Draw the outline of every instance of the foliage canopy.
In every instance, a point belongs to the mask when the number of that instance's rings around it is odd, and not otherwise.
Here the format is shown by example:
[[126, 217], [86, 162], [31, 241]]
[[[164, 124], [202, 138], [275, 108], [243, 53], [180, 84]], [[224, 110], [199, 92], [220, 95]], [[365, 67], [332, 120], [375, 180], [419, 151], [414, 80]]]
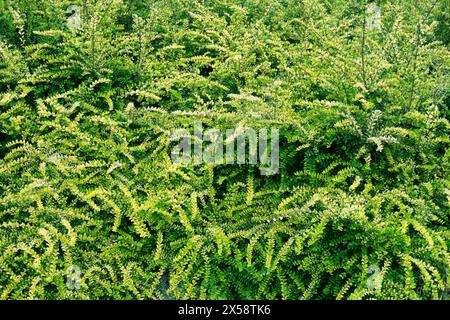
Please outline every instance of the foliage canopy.
[[[367, 28], [367, 0], [182, 0], [100, 1], [13, 0], [0, 2], [0, 237], [0, 299], [444, 299], [448, 298], [450, 229], [449, 72], [449, 1], [378, 0], [382, 15], [380, 28]], [[202, 121], [205, 127], [224, 129], [236, 127], [277, 127], [281, 134], [279, 175], [262, 177], [253, 165], [176, 165], [171, 162], [169, 132], [179, 128], [192, 128], [194, 121]], [[82, 29], [67, 29], [65, 11], [71, 3], [81, 7]], [[81, 269], [81, 287], [76, 291], [66, 285], [67, 268], [74, 265]], [[373, 266], [380, 268], [373, 288], [367, 286]]]

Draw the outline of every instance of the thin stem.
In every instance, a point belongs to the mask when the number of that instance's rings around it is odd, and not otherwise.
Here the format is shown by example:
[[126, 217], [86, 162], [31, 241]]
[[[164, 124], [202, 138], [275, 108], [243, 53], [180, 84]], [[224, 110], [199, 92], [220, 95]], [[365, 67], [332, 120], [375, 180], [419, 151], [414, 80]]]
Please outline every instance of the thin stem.
[[[421, 26], [422, 20], [425, 20], [431, 13], [438, 1], [435, 1], [432, 5], [430, 9], [422, 18], [419, 14], [416, 31], [413, 52], [412, 61], [413, 67], [412, 65], [411, 82], [408, 103], [408, 109], [411, 109], [413, 101], [416, 84], [417, 59], [419, 51], [421, 35]], [[416, 0], [415, 5], [416, 9], [419, 9], [419, 2], [420, 1]]]
[[367, 84], [366, 83], [365, 61], [365, 52], [366, 32], [366, 9], [364, 5], [363, 12], [363, 26], [362, 35], [361, 54], [361, 59], [362, 77], [362, 81], [365, 88], [366, 88]]
[[412, 105], [415, 88], [416, 78], [415, 73], [416, 75], [417, 65], [417, 61], [419, 46], [420, 36], [421, 32], [420, 27], [420, 19], [417, 26], [416, 37], [416, 39], [414, 47], [413, 62], [413, 69], [411, 75], [411, 83], [409, 95], [408, 109], [411, 109]]

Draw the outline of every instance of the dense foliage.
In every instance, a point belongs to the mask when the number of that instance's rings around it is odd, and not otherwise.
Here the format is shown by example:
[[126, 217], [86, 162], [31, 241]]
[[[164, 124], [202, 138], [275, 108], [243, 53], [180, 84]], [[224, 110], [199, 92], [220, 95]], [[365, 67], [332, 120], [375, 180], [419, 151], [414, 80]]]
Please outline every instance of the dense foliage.
[[[450, 230], [449, 71], [449, 0], [377, 0], [381, 13], [381, 26], [368, 27], [367, 0], [182, 0], [100, 1], [14, 0], [0, 2], [0, 299], [448, 299]], [[278, 128], [280, 132], [280, 172], [275, 176], [262, 176], [255, 165], [176, 165], [170, 160], [170, 132], [178, 128], [191, 129], [197, 120], [207, 128]], [[70, 3], [81, 7], [82, 29], [67, 29], [65, 12]], [[66, 285], [70, 266], [80, 267], [80, 288]]]

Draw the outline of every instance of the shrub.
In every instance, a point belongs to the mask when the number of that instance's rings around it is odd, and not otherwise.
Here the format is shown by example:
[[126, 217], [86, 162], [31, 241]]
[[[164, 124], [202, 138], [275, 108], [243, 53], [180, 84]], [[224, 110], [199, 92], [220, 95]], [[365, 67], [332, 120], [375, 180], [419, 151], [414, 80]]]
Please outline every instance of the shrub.
[[[69, 1], [0, 1], [0, 78], [0, 298], [7, 299], [448, 299], [450, 186], [449, 173], [449, 55], [445, 21], [445, 1], [378, 1], [383, 13], [380, 28], [367, 28], [366, 1], [260, 0], [72, 1], [82, 9], [82, 29], [68, 30], [64, 15]], [[189, 129], [199, 120], [207, 128], [274, 127], [280, 130], [280, 172], [275, 176], [262, 176], [254, 165], [175, 165], [170, 158], [171, 142], [168, 134], [179, 127]], [[79, 267], [79, 288], [68, 281], [75, 266]]]

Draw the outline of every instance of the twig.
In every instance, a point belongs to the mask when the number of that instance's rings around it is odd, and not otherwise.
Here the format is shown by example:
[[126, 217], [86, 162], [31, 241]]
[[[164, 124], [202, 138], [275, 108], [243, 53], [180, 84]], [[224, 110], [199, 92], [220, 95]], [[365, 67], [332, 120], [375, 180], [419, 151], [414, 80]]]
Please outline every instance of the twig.
[[366, 88], [367, 84], [366, 83], [365, 64], [365, 51], [366, 31], [366, 8], [364, 5], [363, 10], [363, 25], [362, 36], [361, 53], [361, 57], [362, 77], [362, 81], [365, 88]]

